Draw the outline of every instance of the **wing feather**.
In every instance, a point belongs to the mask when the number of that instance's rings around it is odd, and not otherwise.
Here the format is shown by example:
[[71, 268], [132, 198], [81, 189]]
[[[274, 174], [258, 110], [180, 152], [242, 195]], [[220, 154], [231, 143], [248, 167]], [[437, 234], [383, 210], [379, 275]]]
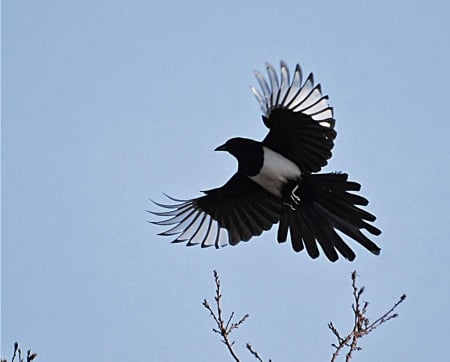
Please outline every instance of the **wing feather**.
[[248, 241], [252, 236], [259, 235], [265, 230], [270, 229], [272, 225], [279, 221], [282, 201], [265, 190], [257, 184], [239, 173], [236, 173], [224, 186], [204, 192], [204, 196], [190, 200], [180, 200], [168, 197], [178, 203], [170, 205], [155, 202], [155, 204], [171, 211], [159, 212], [149, 211], [153, 214], [167, 219], [159, 221], [153, 221], [154, 224], [165, 226], [169, 225], [173, 227], [159, 234], [165, 236], [175, 236], [174, 243], [186, 242], [187, 247], [199, 244], [203, 247], [214, 246], [218, 248], [228, 244], [235, 245], [242, 241]]
[[[258, 71], [254, 72], [260, 87], [260, 92], [253, 86], [251, 89], [262, 109], [264, 123], [269, 128], [269, 132], [263, 141], [264, 145], [277, 152], [296, 163], [302, 171], [307, 173], [316, 172], [326, 165], [328, 160], [331, 156], [331, 151], [334, 146], [334, 140], [336, 133], [334, 129], [335, 121], [333, 117], [333, 110], [328, 103], [328, 96], [322, 94], [321, 84], [315, 84], [313, 73], [309, 74], [302, 85], [302, 71], [300, 65], [296, 65], [294, 75], [291, 82], [286, 62], [281, 61], [279, 78], [272, 64], [266, 64], [268, 80]], [[318, 154], [310, 150], [321, 150]]]

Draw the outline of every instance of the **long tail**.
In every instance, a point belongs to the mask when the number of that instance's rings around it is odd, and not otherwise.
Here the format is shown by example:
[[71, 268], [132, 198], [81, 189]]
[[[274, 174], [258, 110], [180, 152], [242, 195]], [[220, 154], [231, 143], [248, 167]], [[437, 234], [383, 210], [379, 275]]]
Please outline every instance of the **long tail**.
[[329, 260], [335, 262], [338, 258], [338, 252], [349, 261], [354, 260], [356, 256], [352, 249], [345, 243], [336, 231], [338, 230], [356, 241], [372, 253], [378, 255], [381, 249], [360, 231], [364, 229], [373, 235], [380, 235], [382, 231], [368, 223], [375, 221], [376, 217], [368, 212], [363, 210], [359, 207], [368, 205], [368, 200], [349, 191], [359, 191], [361, 187], [358, 183], [347, 180], [349, 175], [342, 173], [328, 173], [326, 174], [312, 174], [304, 175], [293, 197], [297, 196], [296, 201], [285, 205], [282, 210], [278, 232], [278, 242], [285, 242], [289, 231], [293, 249], [298, 252], [305, 248], [310, 257], [315, 258], [319, 256], [319, 245]]

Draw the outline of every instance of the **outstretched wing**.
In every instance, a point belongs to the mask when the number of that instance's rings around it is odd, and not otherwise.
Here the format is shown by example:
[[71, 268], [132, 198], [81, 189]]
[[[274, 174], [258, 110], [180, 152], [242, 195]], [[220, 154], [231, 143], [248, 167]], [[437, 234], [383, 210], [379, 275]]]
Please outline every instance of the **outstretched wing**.
[[296, 163], [304, 173], [318, 172], [326, 163], [330, 157], [336, 135], [334, 128], [333, 108], [328, 105], [328, 96], [323, 96], [320, 84], [314, 85], [313, 73], [310, 74], [302, 85], [302, 68], [297, 64], [292, 81], [290, 79], [289, 71], [285, 63], [281, 60], [280, 75], [279, 79], [273, 65], [266, 64], [269, 82], [256, 70], [255, 75], [259, 83], [261, 92], [254, 87], [250, 88], [260, 104], [263, 114], [263, 121], [270, 130], [263, 142], [268, 147]]
[[281, 200], [272, 195], [257, 184], [241, 174], [236, 173], [224, 186], [204, 192], [204, 196], [189, 200], [179, 200], [168, 197], [178, 204], [168, 205], [153, 202], [158, 206], [169, 209], [169, 211], [159, 212], [150, 212], [155, 215], [168, 218], [162, 221], [152, 223], [159, 225], [175, 225], [168, 230], [159, 234], [166, 236], [176, 236], [172, 243], [187, 242], [188, 246], [199, 244], [203, 247], [214, 246], [218, 248], [228, 244], [235, 245], [242, 241], [247, 241], [253, 236], [260, 235], [264, 230], [268, 230], [279, 221], [281, 209]]

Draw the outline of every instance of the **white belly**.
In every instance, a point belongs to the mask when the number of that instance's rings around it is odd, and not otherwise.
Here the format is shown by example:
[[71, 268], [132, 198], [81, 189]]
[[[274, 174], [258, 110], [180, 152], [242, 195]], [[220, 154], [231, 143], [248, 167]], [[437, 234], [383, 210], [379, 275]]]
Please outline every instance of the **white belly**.
[[290, 181], [298, 179], [301, 175], [301, 172], [298, 166], [294, 163], [280, 154], [273, 151], [267, 147], [263, 147], [264, 153], [264, 161], [263, 166], [257, 176], [249, 176], [250, 179], [257, 183], [275, 196], [282, 197], [280, 190], [282, 189], [282, 185]]

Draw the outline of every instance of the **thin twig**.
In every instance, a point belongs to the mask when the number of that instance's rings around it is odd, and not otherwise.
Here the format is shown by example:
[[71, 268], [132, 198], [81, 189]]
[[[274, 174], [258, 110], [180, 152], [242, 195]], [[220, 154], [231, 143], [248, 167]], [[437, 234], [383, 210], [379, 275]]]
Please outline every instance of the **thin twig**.
[[31, 350], [28, 350], [27, 353], [27, 362], [31, 362], [32, 361], [37, 357], [37, 353], [31, 353]]
[[[259, 355], [256, 350], [254, 350], [252, 345], [249, 343], [247, 343], [246, 346], [249, 351], [258, 361], [263, 362], [262, 358]], [[270, 362], [271, 362], [270, 358], [269, 361]]]
[[15, 342], [14, 345], [14, 350], [11, 362], [15, 362], [14, 361], [17, 355], [18, 356], [19, 362], [22, 362], [21, 351], [20, 347], [18, 342]]
[[209, 311], [215, 322], [217, 326], [217, 329], [213, 327], [213, 331], [221, 335], [222, 341], [226, 346], [235, 361], [238, 362], [240, 361], [233, 349], [234, 341], [230, 341], [229, 336], [233, 330], [238, 328], [249, 316], [249, 314], [245, 314], [238, 322], [233, 322], [234, 314], [233, 311], [225, 324], [225, 322], [222, 314], [221, 301], [222, 296], [220, 289], [220, 280], [218, 274], [216, 270], [214, 270], [214, 276], [216, 288], [216, 293], [214, 299], [216, 303], [216, 311], [213, 310], [205, 298], [202, 304]]
[[331, 345], [336, 349], [332, 355], [331, 362], [335, 362], [340, 352], [343, 348], [348, 347], [348, 351], [346, 355], [346, 362], [351, 360], [353, 352], [362, 349], [358, 345], [359, 339], [370, 333], [382, 324], [398, 316], [398, 314], [393, 314], [394, 310], [406, 299], [406, 295], [402, 295], [398, 301], [384, 314], [373, 322], [371, 324], [366, 315], [369, 304], [368, 302], [361, 303], [361, 297], [364, 291], [364, 287], [358, 288], [356, 284], [357, 274], [355, 270], [351, 275], [354, 303], [352, 304], [352, 308], [354, 315], [354, 322], [352, 330], [343, 338], [331, 321], [328, 326], [339, 342]]

